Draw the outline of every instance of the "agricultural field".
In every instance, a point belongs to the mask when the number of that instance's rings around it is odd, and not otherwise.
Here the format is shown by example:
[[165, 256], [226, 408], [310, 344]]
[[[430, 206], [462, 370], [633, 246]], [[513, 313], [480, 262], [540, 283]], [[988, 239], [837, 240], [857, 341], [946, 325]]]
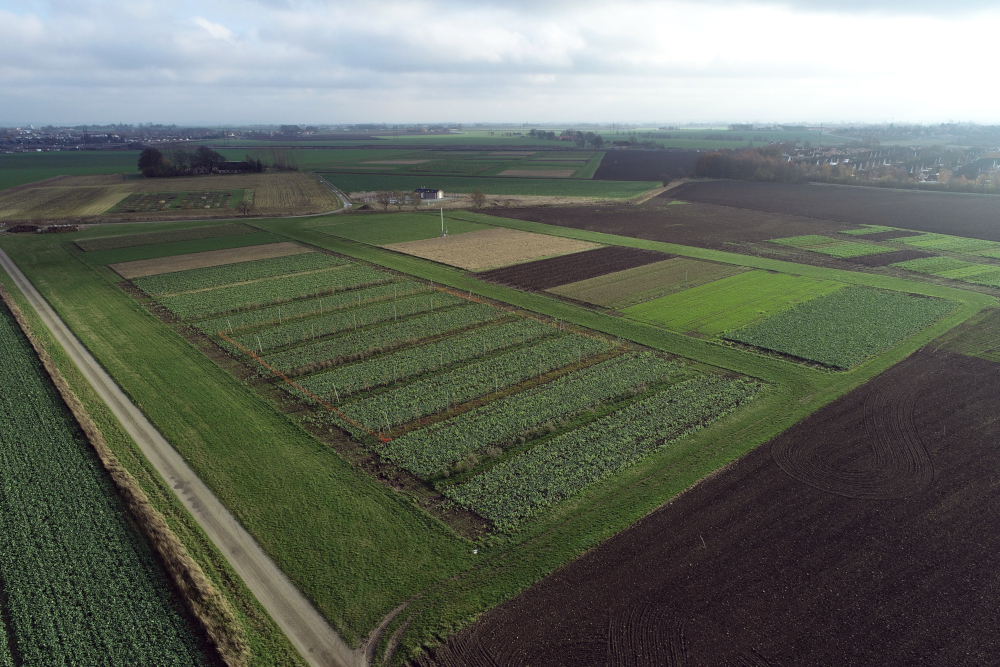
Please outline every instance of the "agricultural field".
[[78, 176], [116, 174], [120, 182], [122, 173], [136, 174], [139, 151], [60, 151], [56, 152], [0, 154], [0, 192], [12, 188], [59, 176]]
[[770, 239], [771, 243], [810, 251], [839, 258], [852, 258], [883, 253], [893, 252], [894, 248], [866, 243], [849, 242], [830, 237], [818, 235], [807, 235], [794, 237], [775, 239]]
[[490, 228], [458, 235], [384, 245], [386, 249], [474, 271], [513, 264], [539, 258], [576, 253], [597, 248], [597, 244], [554, 236], [526, 232], [505, 228]]
[[214, 663], [198, 647], [198, 633], [184, 615], [149, 544], [137, 530], [113, 484], [6, 306], [0, 303], [0, 368], [7, 381], [0, 391], [0, 494], [4, 511], [0, 512], [0, 665], [98, 664], [125, 667], [143, 664], [207, 666]]
[[[283, 243], [270, 246], [257, 246], [253, 250], [266, 249], [268, 256], [245, 256], [227, 251], [178, 256], [172, 259], [184, 269], [176, 272], [174, 265], [158, 272], [144, 271], [139, 275], [123, 276], [134, 280], [134, 284], [147, 293], [154, 296], [171, 295], [206, 290], [234, 283], [245, 283], [274, 277], [307, 273], [346, 265], [347, 261], [341, 258], [314, 252], [307, 248], [293, 243]], [[197, 266], [184, 267], [187, 263]]]
[[109, 267], [124, 278], [131, 279], [174, 272], [221, 266], [236, 263], [277, 258], [310, 252], [308, 248], [289, 242], [281, 242], [209, 251], [127, 262], [108, 264]]
[[700, 153], [696, 151], [627, 151], [607, 151], [593, 177], [598, 180], [618, 180], [649, 181], [669, 179], [685, 174], [694, 174]]
[[946, 235], [947, 234], [927, 233], [929, 234], [916, 235], [898, 239], [898, 242], [915, 247], [921, 250], [950, 252], [954, 253], [967, 254], [996, 259], [1000, 257], [1000, 242]]
[[[385, 245], [440, 237], [442, 233], [441, 218], [436, 214], [395, 213], [391, 214], [366, 214], [362, 217], [358, 216], [341, 216], [321, 225], [320, 231], [335, 236], [373, 245]], [[490, 229], [488, 225], [462, 220], [446, 213], [445, 218], [445, 231], [451, 236], [469, 232]]]
[[138, 234], [80, 239], [75, 242], [76, 246], [85, 252], [100, 251], [176, 242], [259, 233], [259, 230], [245, 225], [230, 223], [167, 231], [157, 231]]
[[827, 280], [818, 280], [756, 270], [731, 276], [624, 309], [623, 314], [630, 318], [658, 325], [679, 332], [711, 337], [742, 327], [765, 317], [840, 289], [843, 284]]
[[955, 308], [954, 302], [868, 288], [851, 286], [816, 298], [737, 330], [725, 334], [726, 339], [844, 370], [873, 357], [923, 329]]
[[419, 187], [432, 187], [443, 189], [447, 193], [470, 193], [478, 189], [490, 195], [565, 196], [601, 199], [629, 199], [661, 186], [660, 181], [604, 181], [568, 178], [465, 177], [451, 176], [417, 176], [409, 175], [324, 173], [324, 178], [345, 192], [366, 192], [382, 190], [394, 190], [411, 191]]
[[547, 290], [554, 294], [613, 309], [622, 309], [741, 273], [750, 269], [736, 265], [702, 261], [683, 257], [675, 257], [662, 261], [558, 286]]
[[550, 258], [498, 269], [481, 272], [476, 276], [480, 279], [526, 290], [544, 290], [567, 284], [661, 261], [671, 257], [665, 253], [619, 246], [607, 246], [572, 254]]
[[916, 272], [939, 276], [973, 284], [1000, 288], [1000, 265], [976, 263], [957, 259], [950, 257], [932, 256], [895, 263], [891, 266]]
[[0, 220], [38, 220], [72, 218], [112, 219], [116, 221], [174, 218], [183, 217], [187, 218], [233, 216], [234, 211], [230, 209], [246, 198], [252, 201], [254, 215], [281, 215], [315, 213], [338, 209], [341, 205], [337, 197], [310, 175], [303, 173], [265, 173], [125, 180], [119, 175], [69, 176], [27, 185], [17, 189], [0, 192]]

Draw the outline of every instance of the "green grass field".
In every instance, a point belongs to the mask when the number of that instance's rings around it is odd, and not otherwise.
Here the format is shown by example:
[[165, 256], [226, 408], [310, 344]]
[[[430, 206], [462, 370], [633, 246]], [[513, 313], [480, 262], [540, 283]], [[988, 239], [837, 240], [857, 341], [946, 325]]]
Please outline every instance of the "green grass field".
[[637, 196], [647, 191], [661, 186], [661, 182], [639, 181], [599, 181], [575, 179], [542, 179], [495, 177], [415, 176], [405, 175], [358, 174], [329, 173], [324, 175], [328, 181], [346, 192], [354, 192], [384, 190], [398, 190], [411, 191], [419, 187], [435, 187], [449, 192], [468, 193], [478, 188], [487, 194], [498, 195], [552, 196], [586, 197], [614, 199], [625, 199]]
[[[375, 214], [368, 213], [361, 215], [341, 216], [320, 228], [324, 233], [372, 245], [381, 245], [434, 238], [441, 236], [441, 220], [438, 213], [403, 213]], [[453, 235], [490, 228], [489, 226], [474, 222], [458, 219], [445, 214], [445, 227], [449, 235]]]
[[552, 293], [610, 308], [621, 309], [701, 285], [745, 271], [744, 267], [702, 261], [680, 257], [676, 257], [664, 261], [616, 272], [550, 289]]
[[86, 175], [137, 172], [138, 151], [61, 151], [57, 152], [0, 154], [0, 191], [9, 188], [61, 175]]
[[751, 271], [715, 281], [628, 308], [623, 311], [630, 318], [659, 325], [680, 332], [692, 332], [707, 336], [713, 336], [751, 323], [764, 317], [841, 288], [841, 283], [759, 271]]

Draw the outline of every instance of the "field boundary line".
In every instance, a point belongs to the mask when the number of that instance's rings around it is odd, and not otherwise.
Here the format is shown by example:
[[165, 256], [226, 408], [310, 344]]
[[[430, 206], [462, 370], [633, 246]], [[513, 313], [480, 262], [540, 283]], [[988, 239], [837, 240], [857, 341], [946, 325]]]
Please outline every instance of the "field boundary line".
[[364, 667], [366, 663], [363, 653], [352, 650], [220, 501], [194, 473], [182, 457], [133, 403], [65, 324], [55, 311], [4, 251], [0, 248], [0, 263], [36, 311], [42, 321], [137, 445], [237, 573], [307, 662], [314, 667]]

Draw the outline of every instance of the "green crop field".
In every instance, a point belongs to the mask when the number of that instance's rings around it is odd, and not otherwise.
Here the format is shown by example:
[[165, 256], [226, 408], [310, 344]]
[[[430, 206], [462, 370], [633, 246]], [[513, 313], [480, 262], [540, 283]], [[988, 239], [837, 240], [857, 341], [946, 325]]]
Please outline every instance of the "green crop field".
[[655, 263], [617, 272], [549, 289], [552, 293], [610, 308], [620, 309], [655, 299], [746, 271], [745, 267], [677, 257]]
[[759, 322], [727, 334], [726, 339], [774, 351], [841, 369], [848, 369], [882, 352], [955, 309], [956, 304], [949, 301], [861, 287], [852, 286], [830, 293], [771, 316]]
[[190, 229], [184, 229], [169, 231], [157, 231], [140, 234], [81, 239], [76, 242], [77, 247], [86, 252], [110, 250], [159, 244], [260, 233], [257, 229], [239, 224], [219, 224]]
[[[438, 213], [393, 213], [391, 214], [371, 214], [344, 216], [335, 219], [321, 228], [324, 233], [373, 245], [382, 245], [441, 237], [441, 219]], [[453, 235], [490, 228], [489, 226], [456, 218], [451, 214], [445, 213], [445, 226], [449, 235]]]
[[[198, 648], [196, 635], [186, 619], [178, 613], [179, 601], [175, 599], [148, 543], [138, 533], [112, 483], [7, 307], [0, 303], [0, 370], [6, 380], [0, 388], [0, 577], [0, 665], [104, 665], [126, 667], [143, 664], [200, 666], [209, 664]], [[8, 633], [15, 641], [7, 646]]]
[[138, 173], [138, 151], [59, 151], [56, 152], [0, 154], [0, 191], [9, 188], [61, 175], [92, 175], [97, 174]]
[[912, 246], [922, 250], [951, 252], [965, 254], [972, 254], [990, 257], [1000, 253], [1000, 243], [991, 241], [953, 236], [941, 234], [929, 233], [916, 236], [912, 236], [896, 239], [895, 242]]
[[221, 236], [199, 239], [192, 241], [176, 241], [167, 243], [143, 245], [106, 250], [95, 250], [84, 253], [81, 259], [90, 266], [102, 266], [108, 264], [158, 258], [184, 254], [268, 244], [285, 240], [273, 234], [254, 230], [254, 233]]
[[897, 228], [879, 225], [863, 225], [861, 228], [852, 230], [844, 230], [838, 233], [852, 236], [873, 234], [892, 231], [900, 231], [903, 233], [907, 233], [903, 230], [898, 230]]
[[319, 253], [305, 253], [301, 254], [256, 260], [155, 275], [134, 279], [133, 283], [148, 294], [155, 296], [170, 295], [195, 291], [201, 291], [233, 283], [242, 283], [269, 278], [312, 272], [345, 265], [349, 263], [346, 259]]
[[892, 266], [926, 274], [935, 275], [965, 282], [993, 287], [1000, 287], [1000, 266], [991, 264], [984, 264], [969, 262], [948, 257], [927, 257], [893, 264]]
[[819, 235], [800, 236], [769, 240], [772, 243], [789, 246], [840, 258], [850, 258], [882, 253], [892, 252], [895, 248], [865, 243], [856, 243]]
[[843, 284], [827, 280], [818, 280], [761, 271], [749, 271], [628, 308], [623, 311], [630, 318], [659, 325], [680, 332], [693, 332], [700, 335], [713, 336], [745, 325], [794, 305], [840, 289]]
[[468, 193], [480, 188], [485, 194], [500, 195], [549, 196], [580, 197], [610, 199], [627, 199], [661, 186], [661, 182], [639, 181], [600, 181], [576, 179], [540, 179], [505, 177], [464, 177], [444, 176], [436, 177], [401, 175], [324, 173], [327, 180], [346, 192], [389, 190], [412, 191], [419, 187], [432, 187], [442, 189], [449, 193]]

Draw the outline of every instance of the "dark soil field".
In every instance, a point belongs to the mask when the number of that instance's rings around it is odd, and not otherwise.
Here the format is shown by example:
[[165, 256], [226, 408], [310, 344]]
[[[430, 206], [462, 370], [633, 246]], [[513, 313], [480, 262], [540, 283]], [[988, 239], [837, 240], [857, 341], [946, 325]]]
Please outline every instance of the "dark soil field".
[[672, 255], [655, 251], [617, 246], [610, 246], [477, 273], [476, 277], [489, 281], [528, 290], [543, 290], [614, 272], [645, 265], [669, 259]]
[[928, 346], [873, 380], [831, 404], [509, 602], [498, 607], [417, 663], [424, 666], [691, 666], [996, 665], [1000, 651], [995, 612], [1000, 604], [1000, 535], [995, 526], [1000, 509], [996, 396], [1000, 383], [1000, 364]]
[[597, 180], [642, 181], [668, 179], [692, 174], [695, 170], [700, 155], [698, 151], [677, 150], [667, 151], [608, 150], [593, 177]]
[[670, 194], [680, 200], [849, 223], [882, 225], [996, 241], [1000, 241], [1000, 198], [990, 195], [976, 195], [952, 193], [937, 193], [845, 186], [807, 185], [736, 181], [685, 183]]
[[793, 236], [828, 233], [857, 228], [856, 225], [705, 204], [671, 204], [671, 199], [659, 195], [639, 206], [620, 205], [605, 206], [520, 209], [489, 211], [492, 215], [649, 240], [722, 250], [737, 251], [733, 244], [757, 242]]

